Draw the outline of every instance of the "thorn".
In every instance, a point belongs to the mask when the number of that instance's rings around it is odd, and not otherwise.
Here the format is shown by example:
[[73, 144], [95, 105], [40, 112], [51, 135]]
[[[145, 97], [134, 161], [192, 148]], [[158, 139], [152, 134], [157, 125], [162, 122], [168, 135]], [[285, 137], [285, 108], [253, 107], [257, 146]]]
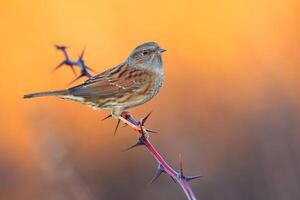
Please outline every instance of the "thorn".
[[87, 77], [90, 78], [93, 76], [86, 70], [85, 65], [84, 66], [83, 70], [81, 70], [82, 75]]
[[81, 75], [84, 76], [88, 77], [89, 78], [93, 76], [88, 72], [87, 67], [84, 63], [84, 60], [81, 58], [79, 58], [77, 62], [76, 62], [79, 67], [80, 67]]
[[86, 68], [93, 72], [97, 72], [95, 70], [87, 66], [85, 66]]
[[152, 111], [150, 112], [145, 116], [147, 117], [144, 117], [141, 121], [141, 125], [143, 126], [146, 122], [149, 117], [152, 113]]
[[81, 71], [84, 71], [85, 70], [84, 61], [83, 59], [79, 57], [76, 63], [79, 67]]
[[54, 44], [54, 47], [58, 50], [65, 50], [67, 47], [66, 46]]
[[76, 76], [77, 74], [73, 65], [70, 65], [70, 67], [74, 75]]
[[148, 128], [145, 128], [146, 131], [152, 133], [158, 133], [158, 132]]
[[60, 45], [53, 45], [55, 46], [57, 50], [62, 51], [65, 57], [66, 62], [67, 61], [71, 61], [69, 59], [69, 57], [66, 50], [68, 48], [66, 46]]
[[87, 68], [85, 66], [85, 61], [83, 59], [84, 54], [84, 50], [83, 50], [77, 61], [78, 66], [79, 66], [82, 71]]
[[82, 74], [80, 75], [68, 84], [69, 85], [70, 85], [75, 82], [81, 78], [85, 76], [85, 75]]
[[164, 171], [164, 170], [161, 164], [159, 164], [157, 168], [154, 176], [150, 182], [151, 183], [155, 182], [160, 176]]
[[115, 128], [114, 135], [115, 136], [118, 128], [121, 120], [119, 119], [118, 118], [117, 124]]
[[63, 61], [56, 66], [52, 71], [53, 72], [60, 68], [64, 65], [66, 65], [70, 67], [74, 75], [76, 75], [76, 72], [74, 67], [74, 63], [73, 62], [68, 60], [65, 60]]
[[111, 115], [113, 114], [111, 114], [107, 116], [100, 121], [103, 121], [113, 116]]
[[128, 124], [126, 123], [121, 127], [123, 128], [128, 126]]
[[175, 182], [173, 183], [177, 183], [173, 176], [170, 175], [171, 179]]
[[83, 60], [83, 57], [85, 52], [85, 48], [84, 48], [81, 53], [79, 57], [79, 60]]
[[73, 65], [72, 61], [68, 61], [66, 60], [64, 61], [63, 61], [55, 67], [52, 71], [53, 73], [55, 71], [64, 65], [66, 65], [70, 67], [74, 75], [76, 75], [76, 70], [75, 72], [74, 63]]
[[122, 151], [123, 152], [127, 151], [139, 146], [144, 145], [144, 143], [140, 140], [138, 140], [137, 143]]
[[76, 72], [74, 66], [79, 67], [80, 69], [81, 74], [79, 76], [78, 75], [76, 79], [69, 83], [69, 85], [76, 81], [82, 77], [87, 76], [85, 77], [91, 78], [92, 76], [89, 72], [88, 70], [94, 71], [89, 67], [85, 65], [83, 58], [85, 51], [85, 49], [84, 48], [79, 57], [77, 61], [73, 61], [70, 59], [66, 49], [67, 48], [66, 46], [54, 45], [58, 51], [59, 50], [62, 51], [64, 55], [65, 59], [64, 61], [63, 61], [54, 68], [53, 71], [54, 71], [63, 66], [64, 65], [66, 65], [70, 67], [75, 75], [76, 75]]
[[60, 68], [61, 67], [65, 64], [65, 61], [63, 61], [57, 65], [52, 71], [53, 72]]
[[55, 71], [56, 70], [65, 64], [65, 61], [63, 61], [57, 65], [52, 71]]
[[53, 71], [54, 71], [63, 66], [64, 65], [66, 65], [70, 67], [74, 74], [75, 76], [76, 74], [76, 72], [74, 68], [75, 63], [69, 59], [69, 57], [66, 50], [67, 47], [66, 46], [54, 45], [56, 49], [63, 52], [65, 59], [64, 61], [63, 61], [54, 68]]
[[186, 179], [188, 181], [194, 180], [200, 178], [204, 177], [200, 175], [196, 175], [198, 176], [187, 176]]
[[183, 176], [183, 163], [181, 154], [179, 154], [180, 170], [180, 175]]

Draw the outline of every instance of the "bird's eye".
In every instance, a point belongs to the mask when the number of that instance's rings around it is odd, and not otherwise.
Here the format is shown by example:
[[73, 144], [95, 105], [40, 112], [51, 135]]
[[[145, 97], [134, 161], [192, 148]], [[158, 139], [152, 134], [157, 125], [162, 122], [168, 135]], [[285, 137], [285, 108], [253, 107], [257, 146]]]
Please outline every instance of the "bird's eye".
[[144, 56], [148, 54], [150, 52], [146, 51], [143, 51], [142, 54]]

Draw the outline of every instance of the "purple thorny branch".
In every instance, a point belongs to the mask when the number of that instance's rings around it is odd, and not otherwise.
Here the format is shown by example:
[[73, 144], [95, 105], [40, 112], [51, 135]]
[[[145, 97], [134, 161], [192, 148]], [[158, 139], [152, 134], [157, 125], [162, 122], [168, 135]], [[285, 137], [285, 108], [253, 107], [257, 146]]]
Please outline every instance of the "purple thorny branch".
[[[149, 139], [149, 133], [158, 133], [144, 126], [151, 113], [151, 112], [145, 117], [138, 121], [133, 118], [126, 110], [120, 116], [117, 122], [117, 125], [114, 132], [115, 135], [121, 121], [133, 128], [138, 134], [138, 139], [136, 143], [130, 147], [124, 150], [126, 151], [134, 148], [140, 146], [145, 146], [157, 162], [158, 164], [155, 175], [151, 181], [152, 183], [157, 180], [162, 173], [168, 174], [172, 178], [174, 182], [176, 182], [180, 185], [186, 196], [188, 200], [197, 200], [190, 186], [189, 181], [199, 178], [203, 176], [188, 176], [184, 175], [183, 170], [183, 162], [180, 153], [179, 156], [180, 167], [178, 171], [174, 170], [165, 160], [151, 143]], [[54, 70], [58, 69], [64, 65], [68, 65], [76, 76], [76, 73], [74, 67], [79, 67], [80, 71], [80, 75], [75, 78], [70, 84], [74, 82], [83, 77], [87, 77], [88, 78], [92, 77], [89, 71], [93, 71], [92, 69], [85, 65], [83, 58], [84, 54], [84, 49], [82, 52], [77, 60], [78, 61], [72, 61], [69, 56], [66, 50], [66, 46], [55, 45], [56, 49], [63, 52], [65, 60], [55, 67]], [[103, 119], [104, 120], [113, 116], [111, 114]]]
[[88, 78], [92, 77], [91, 73], [87, 70], [93, 71], [94, 73], [94, 70], [87, 66], [84, 61], [83, 58], [85, 51], [85, 49], [83, 49], [83, 50], [76, 61], [72, 61], [69, 56], [67, 52], [67, 46], [55, 45], [55, 48], [58, 50], [62, 52], [65, 58], [62, 62], [57, 65], [53, 70], [54, 71], [58, 69], [64, 65], [69, 66], [72, 70], [75, 75], [76, 75], [76, 70], [75, 72], [74, 66], [79, 67], [80, 71], [80, 75], [78, 76], [72, 81], [68, 84], [71, 84], [83, 77], [88, 77]]

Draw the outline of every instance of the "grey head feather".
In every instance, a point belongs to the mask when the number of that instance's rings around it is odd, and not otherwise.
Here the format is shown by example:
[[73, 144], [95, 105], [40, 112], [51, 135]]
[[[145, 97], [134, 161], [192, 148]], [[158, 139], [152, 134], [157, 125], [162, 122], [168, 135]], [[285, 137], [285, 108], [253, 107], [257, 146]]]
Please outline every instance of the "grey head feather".
[[136, 47], [131, 53], [127, 60], [128, 64], [134, 67], [155, 72], [162, 72], [162, 68], [163, 68], [161, 53], [162, 53], [161, 49], [158, 43], [154, 42], [147, 42]]

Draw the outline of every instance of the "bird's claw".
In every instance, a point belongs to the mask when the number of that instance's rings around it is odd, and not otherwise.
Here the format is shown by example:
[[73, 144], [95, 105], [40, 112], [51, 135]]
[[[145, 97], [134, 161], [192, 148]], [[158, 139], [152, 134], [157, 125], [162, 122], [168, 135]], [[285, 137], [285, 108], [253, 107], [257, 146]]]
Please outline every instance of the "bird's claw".
[[149, 118], [152, 112], [149, 113], [143, 118], [138, 121], [136, 120], [130, 115], [128, 111], [125, 111], [121, 113], [120, 118], [125, 124], [129, 125], [135, 130], [141, 134], [150, 133], [157, 133], [157, 131], [145, 127], [145, 124]]

